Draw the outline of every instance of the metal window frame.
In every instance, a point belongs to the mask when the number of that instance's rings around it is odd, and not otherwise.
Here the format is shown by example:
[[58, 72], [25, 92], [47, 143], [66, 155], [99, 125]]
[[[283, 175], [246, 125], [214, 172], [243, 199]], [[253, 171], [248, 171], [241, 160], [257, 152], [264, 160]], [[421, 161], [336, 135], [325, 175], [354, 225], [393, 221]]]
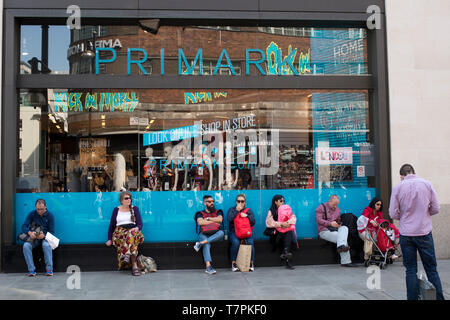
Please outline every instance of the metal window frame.
[[378, 30], [367, 30], [369, 75], [349, 76], [317, 75], [276, 77], [270, 76], [249, 77], [244, 75], [235, 77], [225, 76], [206, 77], [196, 76], [191, 77], [172, 75], [159, 76], [93, 75], [19, 75], [20, 24], [64, 24], [68, 16], [65, 9], [74, 2], [70, 0], [4, 0], [4, 29], [2, 122], [1, 127], [1, 222], [0, 235], [1, 246], [13, 243], [15, 202], [17, 135], [18, 92], [20, 88], [171, 88], [256, 88], [341, 89], [360, 89], [369, 91], [369, 102], [371, 106], [370, 123], [375, 144], [376, 178], [377, 193], [387, 204], [391, 190], [391, 177], [387, 64], [385, 8], [385, 0], [276, 0], [230, 0], [225, 3], [218, 0], [193, 0], [184, 2], [175, 0], [154, 1], [132, 0], [124, 2], [120, 0], [78, 0], [79, 5], [82, 10], [82, 24], [124, 23], [143, 18], [169, 19], [175, 23], [190, 24], [196, 22], [234, 25], [247, 24], [258, 26], [276, 26], [365, 27], [369, 14], [365, 12], [370, 5], [378, 5], [381, 9], [382, 27]]

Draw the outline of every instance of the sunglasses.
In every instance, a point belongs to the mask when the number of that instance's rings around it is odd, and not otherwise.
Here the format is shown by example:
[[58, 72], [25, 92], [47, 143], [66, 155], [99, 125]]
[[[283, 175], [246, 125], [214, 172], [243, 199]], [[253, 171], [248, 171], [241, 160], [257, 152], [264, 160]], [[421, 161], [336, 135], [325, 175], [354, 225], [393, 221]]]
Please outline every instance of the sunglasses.
[[125, 197], [122, 199], [127, 200], [131, 200], [131, 198], [129, 197]]
[[284, 199], [281, 199], [278, 201], [284, 203]]
[[237, 203], [245, 203], [245, 200], [236, 200]]

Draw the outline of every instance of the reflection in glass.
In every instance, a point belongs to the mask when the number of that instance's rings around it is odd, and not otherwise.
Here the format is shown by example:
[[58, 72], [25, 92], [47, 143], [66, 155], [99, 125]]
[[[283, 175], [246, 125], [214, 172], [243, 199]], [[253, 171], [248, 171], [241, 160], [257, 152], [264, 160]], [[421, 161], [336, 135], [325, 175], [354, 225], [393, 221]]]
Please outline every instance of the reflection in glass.
[[232, 89], [219, 91], [211, 90], [152, 89], [121, 90], [21, 90], [20, 118], [21, 126], [18, 156], [18, 192], [89, 192], [130, 190], [135, 191], [174, 191], [282, 189], [360, 188], [373, 187], [374, 166], [372, 145], [369, 139], [368, 97], [366, 91], [256, 90]]

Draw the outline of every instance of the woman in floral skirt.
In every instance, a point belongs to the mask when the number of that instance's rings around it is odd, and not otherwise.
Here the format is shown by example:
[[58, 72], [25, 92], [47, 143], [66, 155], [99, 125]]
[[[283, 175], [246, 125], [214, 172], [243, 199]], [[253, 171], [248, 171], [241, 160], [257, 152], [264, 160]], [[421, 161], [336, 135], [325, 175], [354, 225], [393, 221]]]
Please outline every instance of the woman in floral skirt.
[[140, 272], [137, 264], [138, 246], [144, 241], [144, 237], [141, 231], [143, 226], [141, 216], [139, 210], [136, 206], [132, 206], [132, 195], [128, 192], [122, 192], [120, 195], [120, 201], [121, 205], [113, 209], [113, 211], [108, 232], [108, 240], [105, 245], [109, 246], [113, 245], [117, 248], [118, 270], [125, 269], [131, 265], [133, 276], [139, 276]]

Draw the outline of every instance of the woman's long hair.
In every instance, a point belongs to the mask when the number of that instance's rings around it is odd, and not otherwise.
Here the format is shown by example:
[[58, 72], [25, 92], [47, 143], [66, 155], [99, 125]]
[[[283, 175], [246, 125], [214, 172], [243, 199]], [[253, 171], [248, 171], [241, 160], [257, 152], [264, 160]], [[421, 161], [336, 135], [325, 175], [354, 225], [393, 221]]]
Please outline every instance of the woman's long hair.
[[376, 197], [374, 197], [370, 203], [369, 206], [371, 208], [375, 211], [375, 205], [379, 200], [381, 203], [380, 210], [382, 213], [383, 209], [383, 202], [380, 198]]
[[272, 204], [271, 205], [270, 210], [272, 214], [274, 221], [277, 221], [278, 219], [278, 208], [275, 202], [279, 200], [285, 198], [281, 195], [275, 195], [272, 200]]
[[[120, 194], [120, 202], [122, 205], [125, 196], [129, 196], [132, 202], [132, 196], [130, 192], [125, 191]], [[134, 224], [135, 220], [135, 217], [132, 205], [131, 206], [131, 201], [129, 207], [129, 208], [131, 216], [131, 220]]]

